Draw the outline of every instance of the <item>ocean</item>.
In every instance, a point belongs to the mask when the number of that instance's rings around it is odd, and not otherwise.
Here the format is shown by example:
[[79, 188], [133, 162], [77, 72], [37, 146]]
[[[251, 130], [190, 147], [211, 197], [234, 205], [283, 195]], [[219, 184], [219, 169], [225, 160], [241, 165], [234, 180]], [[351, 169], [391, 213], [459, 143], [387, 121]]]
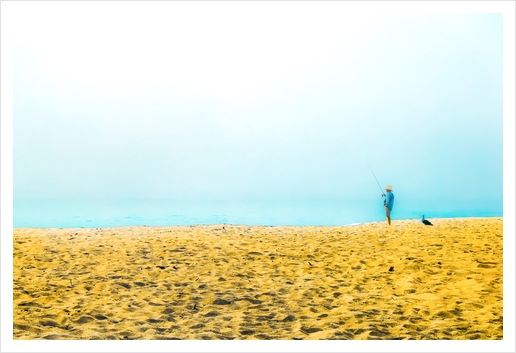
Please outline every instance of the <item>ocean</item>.
[[[13, 224], [15, 228], [91, 228], [129, 226], [157, 226], [227, 224], [277, 226], [302, 226], [306, 225], [325, 226], [339, 226], [381, 221], [385, 221], [385, 213], [383, 207], [383, 199], [373, 200], [360, 200], [250, 201], [214, 201], [135, 199], [128, 200], [114, 199], [15, 199], [13, 205]], [[401, 219], [420, 219], [422, 214], [427, 218], [486, 217], [503, 217], [503, 201], [462, 202], [458, 201], [434, 202], [415, 200], [396, 200], [391, 217], [394, 222]]]

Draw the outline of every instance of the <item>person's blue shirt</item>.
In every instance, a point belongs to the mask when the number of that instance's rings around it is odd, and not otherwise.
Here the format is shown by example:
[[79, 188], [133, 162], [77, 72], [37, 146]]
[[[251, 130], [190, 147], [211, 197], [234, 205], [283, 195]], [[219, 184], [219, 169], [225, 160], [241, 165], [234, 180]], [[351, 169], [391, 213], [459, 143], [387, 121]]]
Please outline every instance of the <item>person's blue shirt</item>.
[[388, 207], [389, 211], [392, 211], [394, 200], [394, 194], [390, 191], [388, 191], [385, 199], [384, 204]]

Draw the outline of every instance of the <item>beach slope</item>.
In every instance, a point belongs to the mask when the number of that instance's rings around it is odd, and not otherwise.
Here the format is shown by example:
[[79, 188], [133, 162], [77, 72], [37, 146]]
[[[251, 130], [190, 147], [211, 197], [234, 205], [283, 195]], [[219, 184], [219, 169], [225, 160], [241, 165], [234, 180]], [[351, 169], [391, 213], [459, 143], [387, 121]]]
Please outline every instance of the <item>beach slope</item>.
[[191, 340], [218, 339], [222, 340], [243, 339], [272, 340], [313, 339], [365, 340], [370, 339], [464, 339], [503, 340], [503, 218], [466, 219], [432, 219], [434, 226], [425, 226], [418, 220], [396, 221], [389, 227], [385, 222], [341, 227], [271, 227], [228, 225], [167, 227], [130, 227], [91, 229], [14, 229], [13, 339], [57, 339], [62, 340], [110, 339], [184, 339]]

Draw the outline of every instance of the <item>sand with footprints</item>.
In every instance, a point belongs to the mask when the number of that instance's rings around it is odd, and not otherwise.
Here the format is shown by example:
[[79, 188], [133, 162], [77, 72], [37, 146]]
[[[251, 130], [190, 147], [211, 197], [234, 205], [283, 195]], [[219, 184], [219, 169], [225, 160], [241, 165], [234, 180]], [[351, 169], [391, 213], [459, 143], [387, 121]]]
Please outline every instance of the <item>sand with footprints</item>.
[[436, 339], [503, 340], [503, 218], [431, 219], [435, 226], [425, 226], [418, 220], [395, 221], [390, 227], [384, 222], [342, 227], [272, 227], [225, 225], [168, 227], [130, 227], [90, 229], [14, 229], [13, 339], [102, 340], [136, 339], [141, 340], [175, 339], [192, 340], [317, 340]]

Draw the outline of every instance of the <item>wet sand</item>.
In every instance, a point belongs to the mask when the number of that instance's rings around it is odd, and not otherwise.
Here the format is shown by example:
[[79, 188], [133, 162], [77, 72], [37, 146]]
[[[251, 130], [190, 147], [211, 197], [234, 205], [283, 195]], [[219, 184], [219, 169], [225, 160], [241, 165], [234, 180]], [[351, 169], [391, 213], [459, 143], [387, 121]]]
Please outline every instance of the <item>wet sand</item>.
[[192, 340], [319, 340], [326, 339], [349, 340], [409, 339], [460, 340], [503, 340], [503, 218], [470, 218], [464, 219], [431, 219], [435, 226], [425, 226], [419, 220], [396, 221], [389, 227], [385, 222], [343, 227], [269, 227], [226, 225], [171, 227], [130, 227], [91, 229], [14, 229], [13, 339], [102, 340], [136, 339], [141, 340], [177, 339]]

